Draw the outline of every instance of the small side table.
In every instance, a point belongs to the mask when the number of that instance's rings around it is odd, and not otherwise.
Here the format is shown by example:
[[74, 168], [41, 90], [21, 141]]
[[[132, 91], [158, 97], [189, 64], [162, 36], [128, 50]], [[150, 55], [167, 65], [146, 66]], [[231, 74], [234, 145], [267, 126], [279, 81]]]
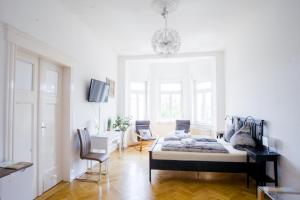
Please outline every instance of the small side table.
[[[255, 164], [255, 173], [254, 177], [256, 180], [256, 186], [261, 185], [263, 186], [270, 182], [275, 184], [275, 186], [278, 186], [278, 167], [277, 165], [280, 154], [277, 153], [266, 149], [260, 150], [258, 150], [254, 148], [249, 148], [245, 151], [247, 151], [247, 164], [250, 166], [250, 159], [254, 160]], [[266, 163], [268, 162], [273, 162], [274, 172], [274, 179], [266, 175]], [[249, 167], [248, 166], [247, 174], [247, 187], [249, 187], [250, 167]]]
[[258, 200], [263, 200], [267, 199], [274, 200], [283, 200], [281, 199], [287, 200], [291, 200], [300, 199], [300, 191], [291, 188], [281, 187], [258, 187], [257, 194], [258, 192]]

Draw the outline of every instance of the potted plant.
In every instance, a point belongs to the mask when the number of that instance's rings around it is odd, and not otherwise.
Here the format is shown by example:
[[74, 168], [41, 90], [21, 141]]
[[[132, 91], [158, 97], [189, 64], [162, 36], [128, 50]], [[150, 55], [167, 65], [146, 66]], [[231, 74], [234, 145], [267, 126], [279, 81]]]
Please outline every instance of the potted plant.
[[124, 137], [125, 133], [131, 125], [131, 118], [129, 117], [122, 117], [118, 115], [114, 123], [113, 124], [113, 128], [117, 131], [121, 131], [122, 135], [121, 133], [121, 146], [122, 150], [124, 150], [124, 146], [123, 141], [124, 143]]

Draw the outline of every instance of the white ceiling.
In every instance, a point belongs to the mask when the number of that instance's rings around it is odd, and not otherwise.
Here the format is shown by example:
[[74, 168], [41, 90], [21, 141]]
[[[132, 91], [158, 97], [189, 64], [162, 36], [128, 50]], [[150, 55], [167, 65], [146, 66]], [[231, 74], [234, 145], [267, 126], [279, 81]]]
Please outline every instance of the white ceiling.
[[[163, 20], [151, 7], [151, 0], [61, 0], [65, 6], [81, 20], [89, 26], [99, 37], [110, 41], [112, 46], [120, 54], [148, 54], [153, 53], [151, 46], [150, 40], [154, 32], [163, 26]], [[208, 51], [223, 50], [226, 45], [226, 41], [230, 34], [235, 28], [238, 22], [240, 23], [246, 16], [251, 16], [253, 11], [259, 6], [261, 0], [181, 0], [177, 11], [169, 15], [169, 27], [175, 28], [180, 34], [182, 41], [182, 46], [180, 52], [187, 52]]]

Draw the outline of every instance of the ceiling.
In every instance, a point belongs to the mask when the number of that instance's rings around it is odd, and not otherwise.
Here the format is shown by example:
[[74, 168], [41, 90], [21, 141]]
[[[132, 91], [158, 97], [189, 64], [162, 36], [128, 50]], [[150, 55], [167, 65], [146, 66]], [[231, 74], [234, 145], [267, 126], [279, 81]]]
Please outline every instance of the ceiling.
[[[154, 32], [163, 26], [163, 21], [160, 15], [153, 11], [151, 4], [151, 0], [61, 0], [65, 6], [89, 27], [101, 39], [109, 40], [112, 47], [116, 50], [118, 54], [134, 55], [139, 54], [153, 54], [152, 50], [150, 40]], [[169, 15], [169, 27], [174, 28], [179, 32], [182, 40], [182, 44], [180, 52], [188, 52], [211, 51], [223, 50], [226, 46], [226, 42], [231, 33], [236, 27], [237, 23], [240, 23], [246, 16], [250, 16], [259, 4], [259, 0], [181, 0], [178, 9]]]

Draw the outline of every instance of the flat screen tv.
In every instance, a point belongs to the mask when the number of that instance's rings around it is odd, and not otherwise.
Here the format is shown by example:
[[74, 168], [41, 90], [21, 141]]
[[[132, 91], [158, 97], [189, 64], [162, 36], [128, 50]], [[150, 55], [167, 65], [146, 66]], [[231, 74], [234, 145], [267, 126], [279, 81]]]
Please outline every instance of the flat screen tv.
[[109, 89], [109, 85], [106, 83], [98, 80], [92, 79], [91, 79], [89, 91], [88, 97], [88, 101], [91, 102], [107, 102], [108, 100]]

